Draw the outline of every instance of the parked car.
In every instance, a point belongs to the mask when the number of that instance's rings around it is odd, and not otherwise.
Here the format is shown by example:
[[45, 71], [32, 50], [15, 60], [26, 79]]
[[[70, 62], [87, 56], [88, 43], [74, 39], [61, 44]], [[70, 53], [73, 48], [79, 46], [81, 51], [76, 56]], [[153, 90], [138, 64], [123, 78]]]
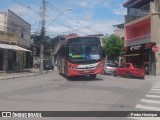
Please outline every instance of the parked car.
[[54, 70], [54, 66], [51, 60], [47, 59], [43, 61], [43, 66], [44, 70]]
[[113, 73], [115, 69], [115, 68], [119, 67], [115, 64], [111, 63], [107, 63], [104, 65], [104, 69], [103, 74], [111, 74], [109, 75], [113, 74]]
[[131, 63], [126, 63], [126, 64], [122, 66], [115, 69], [114, 71], [114, 75], [115, 77], [118, 76], [126, 76], [126, 78], [136, 77], [140, 77], [140, 78], [144, 79], [145, 75], [145, 70], [143, 68], [136, 65], [134, 65]]

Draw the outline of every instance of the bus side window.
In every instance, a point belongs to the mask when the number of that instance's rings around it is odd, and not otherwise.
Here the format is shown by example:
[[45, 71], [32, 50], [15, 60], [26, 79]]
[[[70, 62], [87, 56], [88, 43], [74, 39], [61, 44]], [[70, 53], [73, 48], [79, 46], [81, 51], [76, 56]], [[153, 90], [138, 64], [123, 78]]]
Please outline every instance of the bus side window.
[[69, 46], [66, 46], [65, 44], [65, 49], [66, 53], [65, 51], [65, 55], [68, 59], [69, 55], [68, 57], [69, 53]]

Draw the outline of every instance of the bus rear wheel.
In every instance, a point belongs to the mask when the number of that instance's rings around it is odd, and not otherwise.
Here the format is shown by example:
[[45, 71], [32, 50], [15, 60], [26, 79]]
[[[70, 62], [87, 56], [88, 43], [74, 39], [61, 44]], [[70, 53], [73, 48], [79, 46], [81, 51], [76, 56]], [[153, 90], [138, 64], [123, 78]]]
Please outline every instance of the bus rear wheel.
[[89, 75], [90, 79], [95, 79], [96, 78], [96, 74], [91, 74], [93, 75]]

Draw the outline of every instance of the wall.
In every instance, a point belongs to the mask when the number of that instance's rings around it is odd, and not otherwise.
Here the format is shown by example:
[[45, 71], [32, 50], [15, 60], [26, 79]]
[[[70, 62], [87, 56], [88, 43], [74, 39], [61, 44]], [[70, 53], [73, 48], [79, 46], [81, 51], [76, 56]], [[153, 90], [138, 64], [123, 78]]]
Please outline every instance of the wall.
[[0, 31], [6, 31], [6, 24], [5, 26], [6, 20], [6, 16], [4, 14], [0, 13]]
[[120, 38], [124, 38], [124, 29], [118, 29], [113, 31], [115, 35], [119, 36]]
[[126, 36], [125, 37], [126, 42], [127, 41], [131, 39], [139, 37], [150, 34], [151, 32], [151, 30], [150, 19], [148, 19], [143, 21], [142, 21], [132, 25], [128, 26], [125, 27]]
[[[31, 32], [30, 34], [31, 30], [31, 25], [18, 16], [14, 13], [12, 11], [8, 10], [7, 23], [8, 27], [8, 31], [11, 32], [15, 32], [17, 36], [18, 41], [18, 45], [26, 48], [29, 48], [31, 43]], [[23, 33], [23, 38], [22, 36]]]

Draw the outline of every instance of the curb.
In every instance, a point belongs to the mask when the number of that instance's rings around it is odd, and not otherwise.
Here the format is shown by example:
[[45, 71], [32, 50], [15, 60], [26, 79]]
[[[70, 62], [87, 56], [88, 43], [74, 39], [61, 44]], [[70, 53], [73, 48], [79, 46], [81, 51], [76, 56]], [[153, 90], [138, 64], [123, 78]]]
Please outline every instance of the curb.
[[18, 78], [32, 76], [36, 76], [44, 74], [47, 74], [47, 72], [43, 72], [45, 73], [38, 73], [28, 74], [27, 76], [27, 74], [16, 76], [12, 75], [14, 76], [7, 77], [7, 76], [4, 78], [0, 78], [0, 80], [7, 80], [15, 78]]

